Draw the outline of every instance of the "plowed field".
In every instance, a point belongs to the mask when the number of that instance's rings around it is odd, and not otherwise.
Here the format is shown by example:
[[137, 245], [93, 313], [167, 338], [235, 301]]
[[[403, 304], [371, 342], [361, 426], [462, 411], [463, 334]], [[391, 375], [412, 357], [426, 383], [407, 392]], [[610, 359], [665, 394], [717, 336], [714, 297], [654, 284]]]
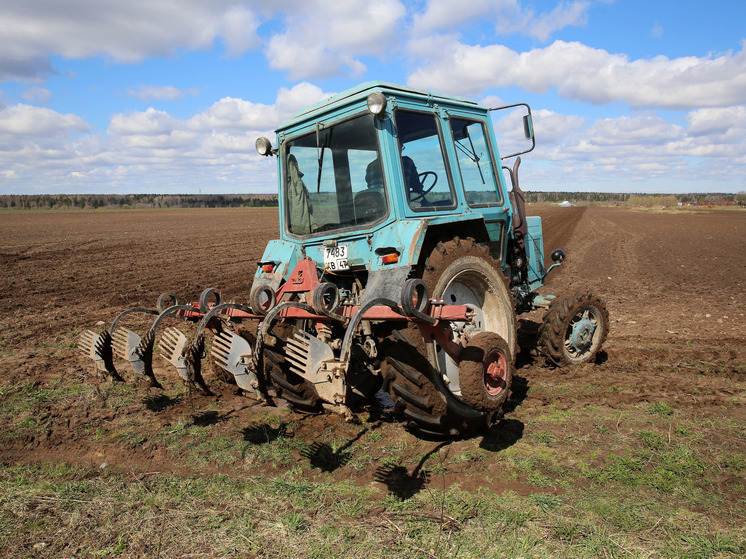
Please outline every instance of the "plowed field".
[[[444, 443], [418, 440], [396, 423], [370, 416], [360, 425], [349, 424], [332, 415], [304, 416], [287, 409], [264, 408], [217, 380], [207, 365], [205, 377], [216, 395], [186, 394], [176, 375], [156, 357], [156, 376], [164, 383], [164, 392], [143, 385], [121, 364], [119, 369], [128, 381], [124, 386], [101, 379], [75, 346], [79, 333], [131, 306], [153, 307], [159, 294], [168, 291], [194, 302], [205, 287], [219, 287], [226, 298], [246, 302], [253, 273], [267, 241], [278, 234], [275, 209], [145, 210], [1, 213], [0, 223], [0, 411], [3, 423], [0, 441], [0, 461], [5, 467], [59, 461], [99, 471], [172, 473], [185, 476], [213, 473], [273, 476], [292, 471], [309, 480], [347, 481], [358, 486], [379, 488], [382, 495], [403, 490], [390, 480], [392, 462], [400, 463], [413, 495], [425, 484], [417, 482], [437, 471], [443, 489], [455, 484], [468, 491], [483, 487], [498, 494], [510, 489], [520, 495], [567, 492], [549, 461], [566, 466], [572, 487], [593, 486], [599, 481], [580, 473], [591, 467], [606, 472], [607, 455], [646, 447], [638, 433], [655, 433], [664, 444], [684, 443], [708, 465], [707, 484], [717, 495], [717, 503], [702, 505], [712, 516], [723, 510], [723, 526], [733, 523], [732, 510], [743, 509], [746, 437], [746, 212], [729, 210], [647, 212], [618, 208], [574, 208], [536, 207], [529, 212], [543, 217], [546, 253], [561, 246], [569, 255], [565, 263], [549, 277], [547, 294], [588, 288], [605, 300], [611, 317], [610, 333], [599, 363], [556, 369], [545, 368], [526, 347], [519, 355], [513, 393], [504, 422], [472, 440]], [[541, 313], [520, 317], [520, 338], [525, 346], [534, 340]], [[533, 467], [501, 457], [506, 451], [521, 452], [527, 460], [543, 449]], [[277, 440], [291, 441], [284, 454], [268, 457], [261, 447], [278, 450]], [[506, 475], [494, 475], [497, 464]]]

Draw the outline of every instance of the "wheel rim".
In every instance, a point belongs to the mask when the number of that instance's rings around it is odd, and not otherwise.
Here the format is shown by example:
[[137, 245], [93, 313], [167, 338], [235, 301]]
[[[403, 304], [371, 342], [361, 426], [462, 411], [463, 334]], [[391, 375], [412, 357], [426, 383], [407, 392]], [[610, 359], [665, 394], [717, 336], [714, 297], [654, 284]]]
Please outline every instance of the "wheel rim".
[[601, 331], [602, 318], [598, 310], [594, 307], [587, 307], [579, 310], [569, 321], [564, 342], [565, 351], [568, 357], [574, 361], [578, 361], [583, 360], [586, 355], [593, 350], [594, 346], [598, 343], [598, 338]]
[[[509, 330], [512, 325], [505, 321], [505, 316], [513, 309], [509, 307], [503, 308], [503, 303], [497, 295], [490, 292], [489, 285], [483, 274], [475, 270], [469, 270], [455, 276], [445, 289], [441, 295], [435, 295], [447, 304], [469, 306], [474, 312], [473, 325], [469, 326], [466, 333], [470, 336], [483, 331], [494, 331], [507, 340], [509, 336]], [[441, 348], [435, 343], [436, 357], [439, 370], [448, 380], [448, 388], [455, 396], [460, 396], [459, 364], [455, 361]], [[461, 322], [455, 322], [453, 326], [455, 339], [459, 330], [463, 329], [465, 325]]]
[[508, 366], [505, 356], [500, 350], [493, 349], [489, 354], [485, 360], [483, 378], [485, 389], [490, 396], [495, 397], [502, 393], [507, 384]]
[[[474, 319], [474, 333], [484, 330], [484, 313], [482, 307], [483, 302], [470, 284], [457, 280], [451, 282], [443, 293], [442, 298], [447, 304], [460, 305], [467, 305], [472, 308], [475, 314]], [[441, 347], [437, 346], [436, 355], [441, 373], [449, 379], [449, 388], [453, 393], [460, 393], [459, 374], [459, 366]], [[464, 323], [460, 322], [453, 324], [454, 330], [463, 328]]]

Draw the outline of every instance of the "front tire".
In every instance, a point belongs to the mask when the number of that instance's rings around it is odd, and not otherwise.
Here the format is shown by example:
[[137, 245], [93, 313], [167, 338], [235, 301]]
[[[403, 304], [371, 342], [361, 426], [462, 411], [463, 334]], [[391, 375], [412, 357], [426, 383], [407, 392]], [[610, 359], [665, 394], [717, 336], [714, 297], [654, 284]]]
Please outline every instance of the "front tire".
[[609, 314], [602, 300], [587, 291], [555, 298], [550, 305], [539, 331], [539, 348], [550, 362], [558, 366], [584, 363], [594, 361], [607, 336], [609, 328]]

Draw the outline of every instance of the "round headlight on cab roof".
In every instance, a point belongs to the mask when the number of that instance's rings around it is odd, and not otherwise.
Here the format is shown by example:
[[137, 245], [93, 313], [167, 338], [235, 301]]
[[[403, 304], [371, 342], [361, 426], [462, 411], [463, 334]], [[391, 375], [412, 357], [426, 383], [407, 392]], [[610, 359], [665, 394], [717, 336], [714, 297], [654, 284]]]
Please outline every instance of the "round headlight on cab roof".
[[260, 137], [256, 140], [255, 144], [257, 151], [260, 155], [267, 156], [272, 155], [272, 147], [271, 143], [269, 139], [265, 137]]
[[384, 94], [380, 92], [372, 92], [367, 98], [367, 105], [370, 112], [375, 115], [380, 116], [384, 113], [386, 106], [386, 98]]

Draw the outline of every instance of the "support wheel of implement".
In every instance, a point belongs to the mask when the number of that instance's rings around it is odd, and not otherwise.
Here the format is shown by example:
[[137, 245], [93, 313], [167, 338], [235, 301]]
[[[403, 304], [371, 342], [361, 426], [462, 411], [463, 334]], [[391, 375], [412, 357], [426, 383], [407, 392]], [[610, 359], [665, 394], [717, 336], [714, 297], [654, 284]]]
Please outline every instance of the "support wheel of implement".
[[512, 380], [512, 361], [507, 344], [500, 336], [492, 332], [480, 332], [470, 339], [462, 354], [459, 366], [459, 376], [461, 392], [461, 398], [472, 407], [478, 410], [490, 413], [499, 411], [507, 399], [510, 385]]
[[539, 347], [548, 360], [556, 365], [564, 365], [586, 363], [594, 360], [607, 336], [609, 328], [609, 314], [602, 300], [588, 292], [582, 292], [555, 298], [551, 303], [539, 331]]
[[466, 396], [460, 383], [460, 366], [435, 341], [423, 339], [421, 331], [413, 324], [396, 331], [389, 339], [383, 371], [395, 407], [414, 428], [424, 434], [455, 436], [467, 436], [480, 428], [494, 423], [501, 416], [501, 407], [508, 395], [516, 344], [516, 333], [513, 300], [498, 262], [491, 258], [487, 248], [479, 245], [472, 239], [455, 239], [435, 246], [425, 262], [422, 277], [432, 298], [454, 305], [469, 305], [475, 313], [473, 324], [467, 325], [454, 324], [454, 329], [463, 328], [470, 338], [480, 337], [480, 332], [495, 333], [501, 340], [506, 372], [503, 378], [505, 386], [498, 397], [495, 387], [491, 387], [495, 397], [476, 408], [474, 392], [468, 386]]
[[287, 341], [293, 337], [298, 328], [290, 324], [279, 324], [271, 329], [271, 335], [277, 339], [277, 344], [274, 348], [265, 346], [263, 351], [265, 371], [275, 389], [277, 396], [284, 399], [297, 410], [302, 412], [313, 413], [320, 411], [321, 401], [312, 383], [294, 373], [290, 369], [290, 364], [285, 360], [284, 352]]

